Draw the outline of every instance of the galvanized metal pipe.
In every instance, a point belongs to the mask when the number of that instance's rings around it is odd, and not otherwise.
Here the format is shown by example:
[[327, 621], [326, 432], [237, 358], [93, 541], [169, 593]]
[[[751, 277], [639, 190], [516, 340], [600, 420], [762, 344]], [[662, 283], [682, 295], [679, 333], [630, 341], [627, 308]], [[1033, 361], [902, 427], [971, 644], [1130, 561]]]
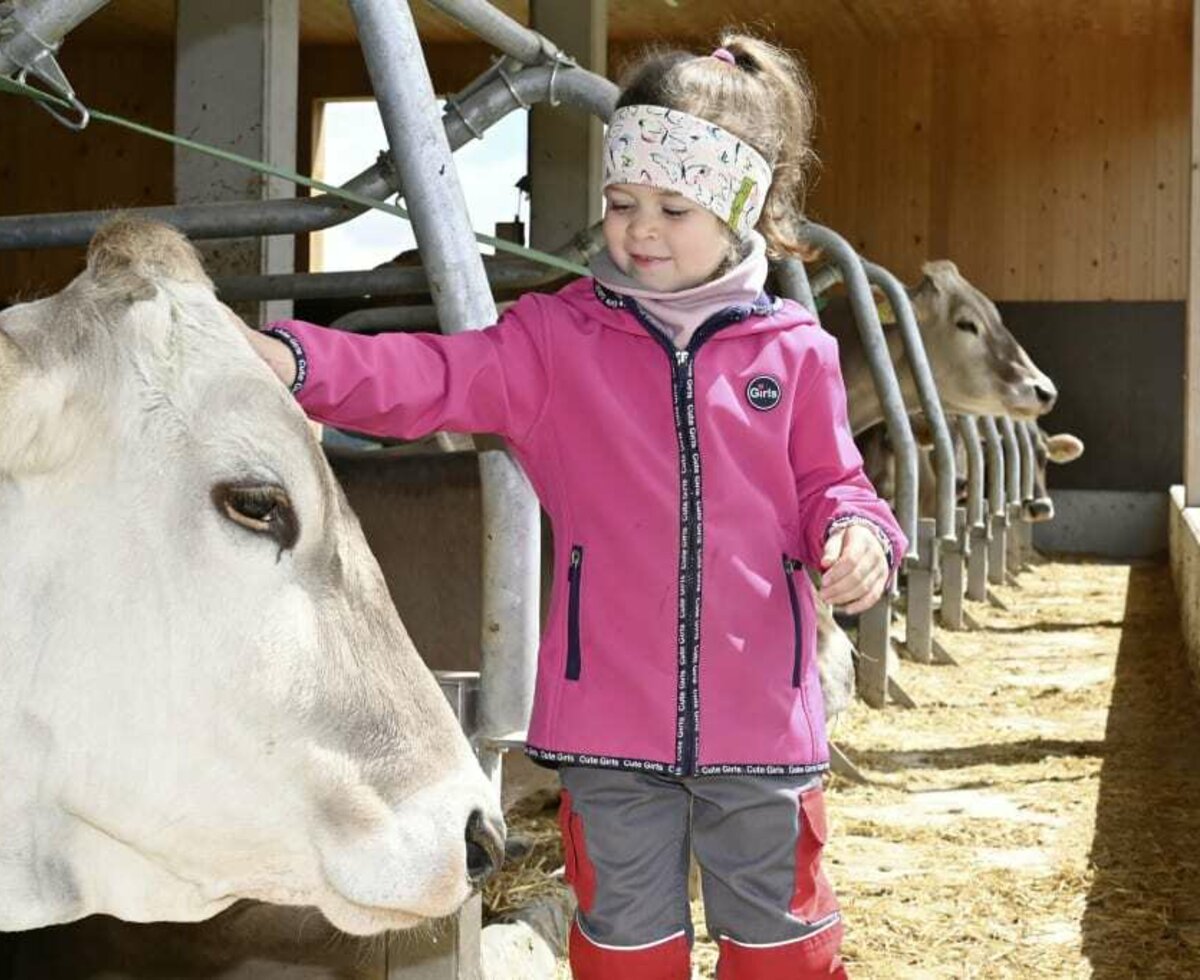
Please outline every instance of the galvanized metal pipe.
[[1004, 516], [1006, 499], [1006, 483], [1003, 445], [995, 419], [991, 416], [982, 416], [980, 420], [987, 457], [987, 491], [989, 513], [993, 516]]
[[848, 290], [849, 299], [868, 365], [883, 409], [887, 430], [896, 459], [896, 512], [899, 523], [909, 542], [908, 557], [916, 557], [917, 527], [917, 449], [899, 385], [861, 258], [841, 236], [829, 229], [811, 222], [804, 222], [798, 237], [825, 252], [838, 267]]
[[49, 52], [53, 52], [70, 31], [107, 4], [110, 0], [29, 0], [16, 4], [11, 13], [18, 28], [0, 41], [0, 76], [12, 77]]
[[[283, 298], [305, 299], [349, 297], [418, 295], [432, 292], [435, 287], [426, 269], [410, 266], [391, 266], [371, 270], [323, 273], [298, 273], [269, 275], [217, 277], [214, 282], [221, 299], [226, 302]], [[486, 278], [492, 289], [529, 290], [568, 275], [562, 270], [521, 260], [502, 260], [486, 265]]]
[[936, 519], [936, 535], [943, 541], [954, 540], [956, 480], [953, 444], [917, 321], [905, 288], [893, 274], [877, 264], [864, 260], [863, 264], [869, 282], [880, 287], [893, 309], [920, 404], [933, 433], [937, 500]]
[[[511, 89], [498, 77], [447, 109], [441, 118], [451, 147], [458, 149], [523, 103], [531, 105], [550, 98], [607, 120], [619, 93], [613, 82], [579, 67], [528, 68], [510, 77]], [[364, 206], [329, 195], [315, 197], [256, 202], [121, 209], [121, 213], [169, 223], [194, 240], [308, 233], [347, 222], [368, 209]], [[111, 210], [0, 217], [0, 250], [53, 248], [86, 244], [100, 226], [117, 212]], [[381, 201], [402, 190], [400, 181], [385, 161], [363, 171], [343, 186], [349, 191]]]
[[[0, 217], [0, 250], [70, 247], [86, 244], [100, 227], [118, 213], [171, 224], [189, 237], [196, 240], [290, 234], [319, 230], [348, 221], [368, 209], [331, 195], [264, 201], [159, 206], [129, 209], [68, 212]], [[343, 185], [349, 191], [382, 201], [394, 193], [394, 181], [389, 178], [390, 168], [376, 164]]]
[[1019, 503], [1022, 498], [1022, 463], [1019, 443], [1017, 438], [1015, 425], [1011, 417], [1003, 416], [999, 418], [999, 429], [1002, 440], [1005, 462], [1006, 484], [1006, 498], [1009, 504]]
[[1008, 515], [1006, 503], [1006, 479], [1003, 441], [994, 417], [984, 416], [981, 421], [988, 458], [988, 483], [991, 536], [989, 540], [988, 580], [994, 584], [1004, 584], [1007, 567], [1007, 537]]
[[991, 528], [985, 505], [985, 480], [986, 474], [983, 451], [976, 417], [969, 415], [960, 415], [958, 425], [965, 445], [968, 463], [968, 495], [965, 526], [967, 534], [964, 544], [967, 552], [967, 569], [966, 596], [975, 601], [985, 601], [987, 592], [988, 550]]
[[1031, 430], [1035, 423], [1029, 422], [1021, 422], [1016, 425], [1016, 432], [1020, 446], [1022, 466], [1021, 470], [1022, 478], [1021, 493], [1020, 497], [1023, 502], [1031, 502], [1034, 497], [1036, 482], [1036, 451]]
[[557, 48], [544, 36], [522, 25], [485, 0], [427, 0], [427, 2], [500, 50], [526, 64], [532, 65], [557, 54]]
[[781, 294], [798, 302], [816, 316], [817, 307], [804, 264], [797, 258], [789, 257], [772, 263], [772, 266]]
[[[403, 187], [440, 321], [446, 331], [480, 328], [495, 321], [496, 311], [467, 216], [466, 206], [444, 127], [437, 112], [434, 93], [409, 6], [392, 0], [349, 0], [396, 169]], [[539, 631], [540, 515], [536, 498], [514, 462], [505, 453], [494, 451], [481, 460], [481, 480], [484, 499], [484, 582], [480, 719], [481, 735], [499, 735], [526, 728], [532, 703], [534, 663]], [[499, 772], [499, 755], [489, 755], [483, 761], [495, 777]]]
[[1006, 474], [1006, 490], [1008, 527], [1012, 532], [1007, 541], [1006, 552], [1006, 564], [1009, 571], [1016, 575], [1021, 570], [1023, 562], [1020, 527], [1022, 523], [1021, 519], [1022, 463], [1019, 440], [1016, 434], [1016, 427], [1011, 417], [1003, 416], [998, 421], [1004, 449]]
[[[364, 332], [403, 332], [434, 331], [438, 329], [436, 308], [427, 305], [364, 308], [345, 314], [329, 324], [331, 328], [353, 333]], [[513, 303], [497, 303], [497, 309], [500, 314]]]
[[984, 456], [977, 421], [973, 415], [959, 415], [958, 420], [958, 427], [965, 446], [968, 466], [967, 501], [967, 518], [971, 526], [984, 526], [986, 522], [984, 481], [985, 471]]

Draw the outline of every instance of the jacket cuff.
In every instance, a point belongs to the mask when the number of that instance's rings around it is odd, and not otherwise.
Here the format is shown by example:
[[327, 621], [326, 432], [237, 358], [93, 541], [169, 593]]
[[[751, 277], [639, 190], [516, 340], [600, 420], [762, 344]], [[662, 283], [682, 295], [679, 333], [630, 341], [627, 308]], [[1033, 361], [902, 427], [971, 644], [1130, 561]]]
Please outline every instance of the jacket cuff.
[[291, 394], [295, 395], [299, 393], [303, 387], [308, 375], [308, 360], [301, 342], [292, 332], [280, 326], [272, 325], [262, 331], [264, 335], [275, 337], [285, 343], [291, 352], [295, 361], [296, 369], [295, 377], [290, 387]]
[[890, 575], [896, 572], [896, 565], [894, 551], [890, 537], [882, 527], [874, 521], [866, 517], [851, 514], [838, 517], [832, 520], [827, 527], [823, 540], [827, 542], [834, 533], [850, 526], [861, 526], [867, 528], [873, 533], [883, 549]]

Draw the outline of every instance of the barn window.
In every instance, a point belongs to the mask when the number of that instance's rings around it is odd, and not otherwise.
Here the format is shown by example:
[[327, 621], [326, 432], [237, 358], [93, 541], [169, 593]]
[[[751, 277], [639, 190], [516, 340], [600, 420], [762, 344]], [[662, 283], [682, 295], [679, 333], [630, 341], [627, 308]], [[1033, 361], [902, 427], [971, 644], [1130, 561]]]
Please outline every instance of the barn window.
[[[474, 140], [457, 150], [455, 157], [473, 229], [492, 235], [498, 222], [528, 221], [528, 202], [514, 186], [527, 172], [527, 113], [516, 110], [487, 130], [485, 141]], [[374, 99], [332, 99], [319, 102], [315, 118], [313, 162], [315, 177], [330, 184], [342, 184], [374, 162], [377, 153], [388, 145]], [[340, 271], [372, 268], [415, 246], [411, 226], [402, 219], [379, 212], [370, 212], [346, 223], [311, 235], [310, 271]], [[492, 254], [492, 248], [482, 245], [483, 254]]]

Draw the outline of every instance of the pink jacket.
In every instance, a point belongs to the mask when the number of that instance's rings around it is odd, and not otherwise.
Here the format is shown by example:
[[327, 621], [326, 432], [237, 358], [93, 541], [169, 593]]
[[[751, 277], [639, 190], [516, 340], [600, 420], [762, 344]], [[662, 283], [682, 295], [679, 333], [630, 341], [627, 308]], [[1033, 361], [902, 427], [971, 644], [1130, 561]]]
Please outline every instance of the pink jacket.
[[812, 588], [800, 565], [817, 565], [831, 524], [845, 518], [865, 519], [887, 536], [896, 560], [905, 553], [905, 539], [864, 475], [848, 426], [836, 344], [799, 305], [762, 296], [754, 308], [733, 307], [698, 328], [686, 351], [676, 351], [633, 302], [583, 278], [554, 295], [527, 294], [491, 328], [452, 335], [395, 334], [366, 338], [290, 321], [275, 326], [290, 337], [299, 362], [298, 399], [311, 418], [358, 432], [413, 438], [438, 430], [498, 433], [508, 441], [553, 523], [556, 573], [540, 655], [527, 751], [536, 761], [683, 774], [806, 773], [827, 766]]

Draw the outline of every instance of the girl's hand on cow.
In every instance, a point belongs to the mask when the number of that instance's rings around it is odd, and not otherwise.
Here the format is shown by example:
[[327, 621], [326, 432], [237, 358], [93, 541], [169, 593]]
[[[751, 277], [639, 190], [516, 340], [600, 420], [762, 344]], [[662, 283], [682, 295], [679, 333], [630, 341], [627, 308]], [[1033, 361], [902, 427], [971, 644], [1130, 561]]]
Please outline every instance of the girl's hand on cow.
[[290, 388], [295, 380], [297, 368], [295, 358], [287, 344], [275, 337], [264, 334], [251, 328], [235, 313], [227, 307], [223, 307], [231, 321], [235, 324], [252, 347], [286, 386]]
[[848, 614], [860, 613], [871, 607], [880, 599], [887, 584], [890, 572], [883, 546], [871, 529], [858, 525], [850, 525], [834, 532], [827, 540], [821, 562], [822, 584], [819, 593], [820, 598]]

